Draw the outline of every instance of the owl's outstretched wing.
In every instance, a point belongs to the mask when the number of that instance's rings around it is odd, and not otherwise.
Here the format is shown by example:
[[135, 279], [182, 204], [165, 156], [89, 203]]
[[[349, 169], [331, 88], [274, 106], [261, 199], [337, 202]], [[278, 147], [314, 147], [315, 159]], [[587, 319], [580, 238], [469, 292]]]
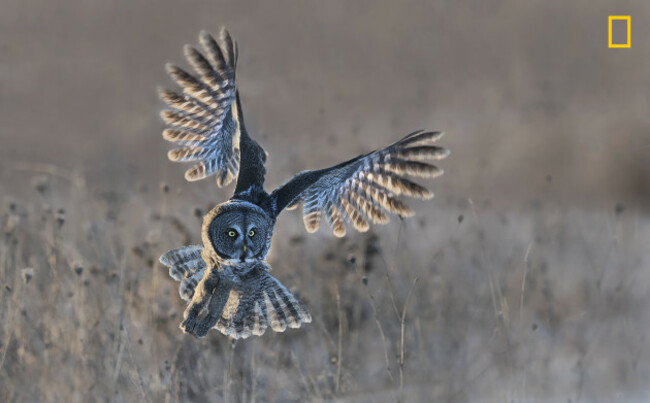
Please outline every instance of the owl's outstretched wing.
[[160, 261], [170, 267], [170, 275], [181, 282], [180, 293], [182, 298], [189, 302], [181, 328], [187, 333], [203, 338], [211, 328], [215, 328], [225, 335], [238, 339], [256, 335], [262, 335], [268, 327], [277, 332], [282, 332], [288, 328], [298, 328], [303, 323], [311, 323], [311, 315], [307, 309], [287, 288], [268, 272], [271, 268], [264, 262], [250, 263], [254, 267], [221, 270], [213, 269], [206, 273], [205, 264], [201, 258], [202, 246], [190, 246], [172, 250], [161, 256]]
[[242, 134], [245, 130], [235, 82], [238, 51], [237, 46], [226, 29], [222, 27], [218, 41], [204, 30], [199, 37], [204, 54], [189, 45], [185, 47], [185, 55], [195, 72], [195, 76], [174, 65], [167, 64], [167, 72], [182, 89], [182, 93], [166, 89], [159, 89], [159, 97], [170, 106], [160, 113], [168, 127], [163, 131], [163, 138], [179, 147], [169, 151], [168, 158], [172, 161], [184, 162], [193, 161], [197, 163], [184, 174], [187, 181], [196, 181], [216, 174], [218, 187], [226, 186], [237, 176], [240, 165], [240, 145]]
[[443, 173], [442, 169], [423, 161], [430, 160], [440, 160], [448, 156], [449, 150], [431, 144], [443, 136], [442, 132], [417, 131], [406, 136], [397, 142], [385, 148], [355, 158], [330, 168], [299, 173], [271, 194], [276, 216], [285, 208], [292, 208], [303, 202], [303, 221], [308, 232], [313, 233], [318, 229], [321, 216], [325, 216], [331, 227], [335, 236], [342, 237], [346, 234], [344, 221], [351, 221], [353, 227], [362, 233], [369, 229], [369, 222], [383, 224], [389, 221], [388, 212], [404, 217], [412, 216], [415, 212], [395, 197], [401, 195], [425, 199], [434, 197], [430, 191], [406, 178], [406, 176], [437, 177]]

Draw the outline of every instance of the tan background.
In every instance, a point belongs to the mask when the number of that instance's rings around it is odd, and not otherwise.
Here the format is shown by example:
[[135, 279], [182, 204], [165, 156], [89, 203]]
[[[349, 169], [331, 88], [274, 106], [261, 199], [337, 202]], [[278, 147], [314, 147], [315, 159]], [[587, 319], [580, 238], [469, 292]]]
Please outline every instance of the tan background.
[[[650, 366], [648, 343], [650, 204], [650, 75], [650, 5], [645, 1], [579, 1], [240, 2], [106, 1], [27, 2], [3, 1], [0, 19], [0, 194], [6, 235], [0, 256], [0, 396], [19, 401], [100, 398], [112, 399], [269, 400], [337, 399], [390, 400], [630, 400], [646, 398]], [[299, 291], [316, 317], [306, 329], [237, 344], [233, 351], [218, 333], [200, 341], [183, 336], [177, 328], [182, 307], [169, 278], [154, 262], [161, 253], [184, 242], [199, 242], [199, 222], [194, 213], [228, 197], [232, 189], [218, 190], [212, 180], [189, 184], [182, 180], [183, 167], [167, 162], [155, 86], [170, 86], [163, 63], [182, 63], [182, 44], [195, 43], [201, 28], [216, 33], [221, 25], [227, 25], [240, 47], [238, 78], [248, 127], [270, 154], [267, 181], [269, 191], [298, 170], [327, 166], [388, 143], [417, 128], [445, 129], [443, 144], [452, 150], [443, 178], [428, 184], [437, 195], [433, 202], [413, 202], [418, 216], [336, 242], [325, 230], [306, 237], [298, 213], [284, 213], [277, 227], [270, 260], [277, 278]], [[607, 15], [632, 15], [632, 49], [607, 49]], [[415, 277], [403, 330], [392, 303], [401, 310]], [[378, 314], [359, 278], [367, 274]], [[369, 264], [356, 270], [346, 262], [350, 254]], [[22, 268], [33, 268], [34, 278], [25, 285]], [[160, 181], [172, 185], [169, 195], [159, 191]], [[67, 221], [60, 229], [56, 221], [58, 208]], [[405, 355], [401, 382], [399, 361]]]

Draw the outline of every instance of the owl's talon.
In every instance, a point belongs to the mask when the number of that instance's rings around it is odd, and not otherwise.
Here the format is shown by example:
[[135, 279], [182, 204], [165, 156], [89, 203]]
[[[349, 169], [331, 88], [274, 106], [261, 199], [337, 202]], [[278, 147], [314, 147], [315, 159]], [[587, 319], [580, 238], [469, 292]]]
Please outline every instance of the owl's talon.
[[184, 316], [185, 320], [180, 324], [180, 328], [186, 333], [195, 334], [197, 325], [198, 325], [197, 321], [198, 315], [201, 310], [201, 304], [190, 304], [184, 312]]
[[193, 318], [188, 318], [182, 322], [180, 326], [179, 326], [184, 333], [192, 335], [196, 337], [202, 338], [206, 336], [211, 327], [208, 323], [207, 325], [206, 317], [198, 322]]
[[184, 333], [193, 334], [195, 333], [196, 323], [196, 321], [192, 318], [187, 318], [181, 323], [179, 327]]

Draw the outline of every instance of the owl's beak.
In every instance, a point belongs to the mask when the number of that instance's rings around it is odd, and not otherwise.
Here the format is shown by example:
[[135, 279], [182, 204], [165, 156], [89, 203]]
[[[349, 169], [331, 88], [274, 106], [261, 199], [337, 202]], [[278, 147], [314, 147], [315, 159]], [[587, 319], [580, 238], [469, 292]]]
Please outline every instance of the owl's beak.
[[247, 253], [248, 247], [245, 245], [242, 246], [243, 253], [241, 255], [240, 259], [243, 263], [246, 259], [248, 254]]

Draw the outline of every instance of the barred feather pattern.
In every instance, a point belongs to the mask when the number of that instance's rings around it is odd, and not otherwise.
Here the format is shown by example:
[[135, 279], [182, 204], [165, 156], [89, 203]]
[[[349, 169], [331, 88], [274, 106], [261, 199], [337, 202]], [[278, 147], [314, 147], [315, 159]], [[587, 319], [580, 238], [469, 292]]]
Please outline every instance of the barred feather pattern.
[[403, 196], [430, 200], [434, 196], [428, 189], [410, 180], [407, 176], [434, 178], [443, 174], [443, 170], [427, 161], [445, 159], [449, 154], [449, 150], [432, 144], [445, 134], [441, 132], [432, 132], [418, 131], [408, 135], [399, 141], [385, 148], [354, 159], [328, 171], [291, 201], [291, 207], [303, 201], [303, 220], [307, 231], [311, 233], [316, 232], [323, 215], [336, 236], [341, 237], [346, 234], [344, 222], [351, 224], [355, 229], [361, 232], [367, 231], [371, 224], [386, 224], [389, 220], [389, 214], [395, 214], [401, 217], [408, 217], [414, 214], [412, 209], [396, 197]]
[[[169, 267], [170, 276], [181, 283], [179, 291], [182, 298], [189, 303], [185, 320], [181, 326], [184, 331], [203, 338], [212, 327], [225, 335], [238, 339], [263, 335], [268, 328], [276, 332], [283, 332], [288, 328], [298, 328], [304, 323], [310, 323], [312, 319], [308, 309], [278, 280], [267, 272], [272, 268], [265, 262], [242, 263], [241, 267], [228, 266], [206, 272], [206, 265], [201, 256], [203, 246], [193, 245], [170, 250], [160, 257], [160, 262]], [[205, 313], [200, 318], [198, 312]]]
[[169, 267], [169, 274], [175, 280], [180, 282], [179, 293], [182, 299], [189, 302], [194, 295], [194, 291], [204, 274], [206, 265], [201, 255], [203, 247], [199, 245], [193, 245], [170, 250], [162, 255], [159, 260], [163, 264]]
[[[222, 307], [220, 316], [213, 327], [225, 335], [237, 339], [250, 337], [251, 335], [260, 336], [269, 328], [276, 332], [283, 332], [288, 328], [298, 328], [304, 323], [310, 323], [312, 319], [308, 310], [281, 282], [267, 272], [271, 268], [264, 262], [258, 262], [256, 266], [244, 275], [235, 277], [237, 279], [231, 283], [222, 280], [217, 291], [222, 295], [226, 294], [221, 289], [229, 288], [225, 303], [213, 304], [210, 305]], [[219, 272], [223, 277], [228, 276], [227, 272]]]
[[237, 55], [237, 47], [226, 29], [222, 28], [217, 42], [208, 32], [202, 31], [199, 37], [204, 54], [189, 45], [185, 47], [185, 57], [194, 70], [195, 76], [176, 66], [168, 64], [167, 71], [172, 78], [182, 89], [182, 93], [166, 89], [159, 89], [159, 97], [170, 107], [161, 112], [161, 117], [168, 126], [163, 132], [163, 138], [175, 144], [177, 148], [170, 150], [167, 157], [172, 161], [183, 162], [192, 161], [197, 163], [184, 174], [187, 181], [196, 181], [215, 174], [218, 187], [226, 186], [237, 177], [239, 166], [239, 156], [240, 118], [234, 105], [236, 94], [235, 78]]

